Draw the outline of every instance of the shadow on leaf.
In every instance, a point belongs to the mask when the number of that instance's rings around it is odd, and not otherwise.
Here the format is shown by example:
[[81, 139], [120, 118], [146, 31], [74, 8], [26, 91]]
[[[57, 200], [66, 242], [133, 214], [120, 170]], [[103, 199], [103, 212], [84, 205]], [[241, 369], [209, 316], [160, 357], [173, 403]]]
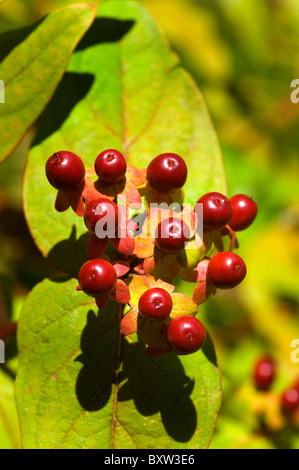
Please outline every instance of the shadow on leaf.
[[[87, 73], [81, 74], [70, 72], [66, 72], [58, 86], [40, 121], [38, 132], [33, 143], [33, 146], [40, 143], [59, 129], [66, 120], [75, 106], [86, 97], [94, 82], [95, 78], [92, 74]], [[107, 18], [96, 18], [90, 29], [86, 33], [77, 46], [76, 51], [80, 51], [97, 44], [107, 43], [120, 41], [130, 30], [134, 24], [134, 20], [127, 20], [123, 21]]]
[[91, 88], [94, 81], [94, 76], [88, 73], [82, 74], [66, 72], [64, 75], [40, 120], [38, 132], [33, 143], [33, 146], [37, 145], [59, 129], [68, 117], [72, 110], [88, 93]]
[[28, 36], [44, 21], [46, 17], [43, 17], [34, 23], [30, 25], [16, 30], [8, 31], [0, 35], [0, 62], [2, 62], [12, 51], [15, 48], [24, 41], [25, 41]]
[[72, 276], [77, 277], [79, 271], [82, 265], [88, 260], [87, 256], [87, 252], [86, 248], [89, 237], [89, 233], [87, 232], [82, 235], [78, 238], [76, 232], [76, 226], [72, 225], [71, 233], [68, 239], [62, 240], [52, 247], [48, 255], [47, 259], [63, 272], [64, 272]]
[[89, 29], [76, 47], [76, 51], [80, 51], [97, 44], [116, 42], [120, 41], [126, 34], [130, 31], [134, 24], [134, 20], [119, 20], [111, 18], [103, 17], [99, 17], [94, 20], [92, 25]]
[[[82, 354], [75, 359], [82, 362], [83, 366], [78, 375], [76, 385], [76, 392], [78, 400], [83, 409], [91, 412], [100, 410], [110, 401], [113, 387], [117, 387], [118, 410], [120, 414], [121, 402], [127, 402], [128, 413], [131, 408], [136, 409], [141, 416], [148, 417], [160, 413], [163, 426], [170, 437], [179, 442], [188, 442], [192, 437], [196, 429], [197, 421], [196, 409], [190, 397], [195, 383], [186, 375], [180, 360], [174, 353], [158, 357], [150, 357], [146, 355], [145, 345], [139, 342], [133, 343], [122, 337], [121, 359], [119, 355], [120, 346], [119, 339], [119, 313], [118, 304], [111, 302], [106, 308], [100, 310], [98, 316], [92, 311], [88, 312], [86, 325], [81, 335], [81, 346]], [[120, 365], [120, 374], [116, 373]], [[153, 420], [160, 419], [155, 415]]]

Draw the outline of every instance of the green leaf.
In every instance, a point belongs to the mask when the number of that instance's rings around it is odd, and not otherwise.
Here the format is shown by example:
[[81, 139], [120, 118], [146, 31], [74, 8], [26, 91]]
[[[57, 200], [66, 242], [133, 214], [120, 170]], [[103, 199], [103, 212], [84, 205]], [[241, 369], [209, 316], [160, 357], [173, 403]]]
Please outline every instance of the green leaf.
[[23, 439], [23, 447], [28, 448], [114, 448], [123, 449], [146, 448], [152, 449], [171, 448], [206, 448], [211, 438], [220, 401], [219, 376], [212, 345], [208, 337], [204, 350], [190, 356], [177, 356], [173, 353], [158, 357], [146, 356], [145, 346], [133, 337], [121, 337], [119, 331], [120, 313], [118, 304], [112, 302], [104, 309], [97, 311], [94, 300], [75, 290], [76, 281], [58, 284], [45, 280], [34, 288], [25, 302], [19, 322], [18, 343], [20, 354], [16, 388], [17, 403]]
[[19, 426], [15, 403], [13, 378], [10, 373], [7, 373], [7, 367], [0, 368], [0, 392], [1, 396], [0, 411], [0, 449], [15, 449], [20, 448], [20, 439]]
[[[75, 5], [55, 11], [33, 25], [18, 32], [6, 34], [0, 37], [2, 57], [6, 55], [0, 66], [0, 77], [5, 86], [5, 103], [0, 105], [1, 146], [0, 151], [0, 162], [10, 154], [20, 141], [30, 126], [38, 117], [51, 97], [67, 66], [72, 53], [78, 42], [91, 23], [95, 16], [95, 7], [88, 5]], [[6, 56], [11, 47], [12, 51]]]
[[201, 95], [190, 76], [182, 69], [176, 56], [170, 52], [160, 31], [148, 13], [137, 1], [110, 1], [100, 4], [99, 16], [81, 42], [73, 56], [67, 71], [46, 111], [34, 146], [30, 153], [25, 180], [25, 208], [28, 223], [33, 236], [42, 253], [70, 274], [75, 274], [86, 255], [84, 234], [85, 230], [81, 220], [76, 219], [70, 210], [63, 214], [55, 212], [54, 207], [56, 192], [47, 182], [44, 169], [47, 158], [55, 151], [65, 149], [73, 151], [80, 155], [87, 167], [92, 167], [99, 152], [107, 148], [116, 148], [123, 152], [129, 161], [140, 168], [145, 166], [158, 154], [164, 152], [175, 152], [183, 156], [188, 166], [188, 178], [184, 188], [186, 202], [196, 202], [201, 194], [210, 190], [226, 191], [226, 185], [223, 164], [217, 139]]

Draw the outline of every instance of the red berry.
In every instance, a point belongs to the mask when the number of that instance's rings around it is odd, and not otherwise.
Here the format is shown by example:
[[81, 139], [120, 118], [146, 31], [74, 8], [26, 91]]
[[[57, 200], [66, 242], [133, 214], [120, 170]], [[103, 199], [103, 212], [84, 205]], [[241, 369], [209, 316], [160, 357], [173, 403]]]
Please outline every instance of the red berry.
[[181, 219], [170, 217], [169, 219], [165, 219], [160, 222], [157, 227], [156, 232], [156, 243], [158, 247], [163, 253], [168, 254], [176, 254], [183, 250], [185, 246], [185, 243], [189, 240], [190, 236], [190, 231], [188, 225]]
[[233, 230], [238, 231], [244, 230], [249, 227], [254, 220], [257, 214], [258, 209], [257, 204], [252, 200], [254, 199], [242, 194], [238, 194], [231, 197], [230, 200], [233, 212], [232, 217], [229, 223], [230, 226]]
[[255, 383], [257, 389], [262, 390], [268, 390], [273, 382], [275, 375], [275, 364], [272, 358], [268, 357], [262, 357], [256, 362], [253, 375]]
[[122, 153], [114, 149], [107, 149], [98, 155], [95, 161], [95, 169], [96, 173], [101, 181], [108, 183], [115, 183], [123, 179], [126, 173], [127, 167], [127, 163], [125, 158]]
[[236, 286], [245, 278], [246, 274], [246, 265], [241, 257], [231, 252], [220, 252], [211, 258], [208, 267], [207, 272], [207, 276], [210, 282], [216, 287], [220, 289], [227, 289], [232, 288]]
[[174, 318], [170, 321], [168, 328], [166, 333], [167, 339], [173, 351], [179, 354], [190, 354], [195, 352], [199, 350], [204, 344], [206, 337], [206, 332], [204, 327], [202, 323], [197, 318], [190, 315], [182, 315]]
[[203, 204], [202, 210], [203, 210], [203, 228], [210, 231], [215, 230], [220, 230], [228, 224], [232, 216], [232, 209], [231, 204], [228, 198], [222, 194], [217, 192], [210, 192], [203, 195], [197, 202]]
[[294, 387], [299, 393], [299, 377], [295, 382]]
[[162, 321], [166, 319], [170, 314], [172, 309], [172, 299], [169, 293], [165, 289], [156, 287], [148, 290], [142, 294], [139, 300], [138, 306], [139, 312], [143, 317], [149, 320], [156, 321]]
[[[100, 198], [89, 201], [86, 204], [84, 215], [84, 221], [86, 226], [91, 233], [96, 233], [99, 238], [114, 237], [120, 223], [120, 214], [117, 205], [113, 202], [105, 198]], [[104, 218], [104, 216], [106, 221], [101, 227], [97, 229], [96, 226], [97, 222]]]
[[83, 163], [80, 157], [73, 153], [68, 151], [60, 151], [55, 153], [47, 160], [46, 167], [46, 175], [51, 185], [58, 190], [67, 191], [67, 192], [76, 190], [80, 185], [83, 181], [85, 176], [85, 168]]
[[187, 167], [182, 157], [174, 153], [165, 153], [157, 156], [151, 161], [147, 169], [147, 180], [152, 188], [161, 193], [171, 193], [176, 191], [183, 187], [187, 178]]
[[281, 398], [281, 404], [282, 410], [286, 413], [291, 413], [295, 411], [299, 406], [299, 391], [294, 388], [291, 388], [286, 390], [283, 394]]
[[81, 268], [79, 272], [78, 278], [81, 289], [88, 295], [92, 297], [99, 297], [103, 295], [107, 294], [113, 290], [115, 286], [117, 279], [117, 275], [115, 270], [113, 266], [108, 262], [104, 260], [100, 259], [94, 259], [85, 263]]

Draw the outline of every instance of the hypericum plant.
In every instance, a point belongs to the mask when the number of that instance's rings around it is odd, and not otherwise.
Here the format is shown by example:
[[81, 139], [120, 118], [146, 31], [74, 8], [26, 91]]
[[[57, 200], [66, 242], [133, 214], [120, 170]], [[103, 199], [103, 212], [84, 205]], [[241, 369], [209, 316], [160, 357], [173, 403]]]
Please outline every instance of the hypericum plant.
[[[202, 305], [216, 290], [236, 286], [245, 275], [245, 265], [234, 252], [237, 247], [236, 231], [247, 227], [255, 218], [254, 202], [243, 195], [236, 201], [227, 199], [226, 179], [219, 145], [200, 92], [171, 52], [151, 16], [137, 1], [102, 1], [95, 21], [95, 6], [75, 5], [57, 10], [33, 26], [23, 42], [15, 41], [11, 50], [1, 63], [0, 77], [7, 83], [7, 103], [0, 108], [0, 117], [4, 138], [0, 159], [8, 155], [29, 127], [45, 109], [36, 126], [38, 131], [28, 157], [24, 179], [24, 209], [29, 228], [40, 251], [57, 269], [51, 278], [37, 284], [25, 301], [18, 325], [19, 364], [16, 385], [16, 397], [22, 435], [22, 445], [26, 448], [207, 448], [212, 437], [221, 401], [220, 374], [212, 341], [204, 325]], [[188, 296], [178, 280], [186, 281], [194, 292]], [[195, 210], [195, 203], [203, 197], [202, 212]], [[203, 214], [203, 231], [197, 227]]]
[[295, 430], [298, 424], [299, 414], [299, 382], [298, 378], [290, 382], [289, 378], [287, 379], [283, 389], [277, 384], [282, 378], [282, 374], [279, 368], [279, 364], [277, 360], [268, 353], [258, 356], [253, 366], [251, 377], [254, 386], [254, 390], [252, 394], [249, 393], [247, 398], [254, 415], [257, 419], [257, 424], [263, 432], [267, 432], [269, 436], [274, 436], [285, 429]]
[[[198, 311], [197, 307], [218, 289], [228, 289], [236, 286], [246, 277], [246, 267], [243, 259], [232, 251], [236, 240], [235, 233], [229, 224], [232, 217], [236, 227], [244, 228], [252, 223], [257, 211], [252, 209], [255, 203], [245, 195], [234, 196], [231, 200], [236, 202], [233, 206], [227, 197], [217, 192], [210, 192], [200, 197], [196, 205], [188, 210], [184, 206], [176, 205], [177, 212], [167, 207], [166, 200], [171, 196], [175, 200], [176, 193], [181, 190], [187, 178], [187, 167], [183, 157], [173, 153], [164, 153], [153, 158], [147, 169], [140, 170], [130, 164], [128, 175], [126, 159], [119, 150], [108, 149], [101, 152], [95, 160], [95, 174], [91, 168], [84, 183], [85, 169], [81, 158], [73, 153], [65, 151], [55, 152], [46, 162], [46, 174], [53, 187], [61, 191], [76, 191], [79, 185], [83, 188], [82, 197], [85, 204], [84, 221], [90, 235], [87, 247], [87, 253], [90, 259], [79, 269], [77, 289], [94, 298], [99, 309], [105, 308], [111, 298], [121, 304], [128, 304], [129, 309], [121, 321], [121, 333], [126, 335], [138, 332], [140, 339], [146, 344], [148, 355], [160, 355], [173, 351], [179, 355], [197, 352], [204, 344], [206, 336], [205, 328], [199, 320], [194, 317]], [[192, 281], [194, 274], [198, 285], [192, 300], [179, 292], [176, 299], [180, 304], [180, 311], [174, 310], [171, 295], [175, 288], [173, 280], [182, 270], [184, 279]], [[145, 206], [146, 212], [143, 223], [137, 224], [134, 216], [129, 216], [128, 209], [133, 208], [133, 215], [141, 205], [141, 194], [146, 198], [153, 187], [160, 205], [152, 210], [153, 200]], [[203, 234], [199, 229], [200, 223], [206, 233], [206, 239], [213, 240], [217, 231], [217, 246], [221, 238], [221, 230], [226, 227], [227, 231], [222, 232], [223, 237], [227, 232], [234, 241], [230, 251], [213, 252], [212, 242], [205, 244]], [[122, 189], [122, 196], [126, 195], [127, 181], [136, 187], [134, 200], [130, 207], [124, 197], [122, 206], [118, 204], [117, 183]], [[131, 293], [135, 291], [135, 282], [147, 284], [140, 296], [137, 306], [131, 303]], [[195, 209], [202, 204], [202, 221]], [[115, 250], [106, 252], [109, 239]], [[92, 176], [99, 177], [94, 183]], [[78, 216], [83, 212], [75, 210]]]

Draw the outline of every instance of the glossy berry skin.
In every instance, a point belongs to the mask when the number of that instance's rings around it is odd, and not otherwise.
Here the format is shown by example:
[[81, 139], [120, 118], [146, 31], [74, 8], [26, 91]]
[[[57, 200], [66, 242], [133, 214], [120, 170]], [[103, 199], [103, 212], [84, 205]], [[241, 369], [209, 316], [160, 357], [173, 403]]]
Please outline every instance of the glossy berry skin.
[[182, 315], [176, 317], [171, 320], [168, 327], [166, 332], [167, 340], [173, 351], [180, 355], [184, 355], [193, 353], [199, 350], [204, 344], [206, 337], [206, 333], [205, 328], [201, 322], [197, 318], [190, 315]]
[[123, 179], [126, 173], [127, 167], [127, 163], [125, 158], [122, 153], [114, 149], [107, 149], [98, 155], [95, 161], [95, 171], [101, 181], [112, 184], [118, 182]]
[[273, 382], [275, 377], [275, 364], [272, 358], [268, 357], [262, 357], [256, 362], [254, 369], [253, 376], [256, 388], [264, 391], [269, 390], [269, 389]]
[[165, 289], [156, 287], [148, 290], [142, 294], [139, 300], [138, 306], [139, 312], [143, 318], [153, 321], [162, 321], [166, 319], [170, 315], [172, 308], [172, 299], [169, 293]]
[[231, 204], [228, 198], [224, 195], [220, 193], [216, 192], [210, 192], [203, 195], [196, 203], [203, 204], [203, 226], [205, 230], [211, 231], [216, 230], [220, 230], [228, 224], [232, 216], [232, 209]]
[[281, 407], [284, 413], [293, 413], [299, 406], [299, 391], [294, 388], [291, 388], [286, 390], [283, 394], [281, 398]]
[[165, 219], [160, 222], [157, 227], [156, 232], [156, 243], [158, 247], [163, 253], [168, 254], [176, 254], [183, 250], [190, 237], [190, 231], [188, 226], [183, 220], [173, 217], [168, 218], [170, 219]]
[[166, 194], [176, 192], [184, 186], [187, 178], [187, 167], [182, 157], [174, 153], [165, 153], [157, 156], [151, 161], [147, 169], [147, 179], [151, 187], [158, 192]]
[[50, 183], [55, 189], [67, 192], [74, 191], [80, 186], [84, 179], [85, 175], [85, 167], [80, 157], [73, 153], [68, 151], [60, 151], [53, 154], [46, 162], [46, 175]]
[[104, 260], [100, 259], [92, 259], [84, 264], [81, 268], [78, 276], [79, 284], [82, 290], [88, 295], [92, 297], [96, 297], [108, 294], [114, 289], [117, 279], [117, 275], [115, 270], [113, 266], [108, 262]]
[[[113, 202], [105, 198], [99, 198], [87, 202], [85, 207], [84, 216], [84, 221], [86, 226], [90, 232], [95, 233], [97, 230], [97, 236], [100, 238], [104, 238], [107, 236], [114, 237], [120, 223], [120, 214], [117, 205]], [[105, 217], [108, 221], [103, 225], [103, 229], [102, 233], [98, 233], [100, 231], [96, 229], [96, 223]]]
[[211, 258], [208, 266], [207, 273], [208, 280], [216, 287], [220, 289], [228, 289], [232, 288], [236, 286], [245, 278], [246, 274], [246, 265], [241, 257], [231, 252], [220, 252]]
[[242, 194], [238, 194], [231, 197], [230, 201], [232, 208], [233, 214], [232, 212], [232, 217], [229, 223], [230, 227], [235, 231], [240, 231], [244, 230], [250, 226], [254, 220], [257, 214], [258, 210], [257, 204], [252, 200], [254, 199]]

